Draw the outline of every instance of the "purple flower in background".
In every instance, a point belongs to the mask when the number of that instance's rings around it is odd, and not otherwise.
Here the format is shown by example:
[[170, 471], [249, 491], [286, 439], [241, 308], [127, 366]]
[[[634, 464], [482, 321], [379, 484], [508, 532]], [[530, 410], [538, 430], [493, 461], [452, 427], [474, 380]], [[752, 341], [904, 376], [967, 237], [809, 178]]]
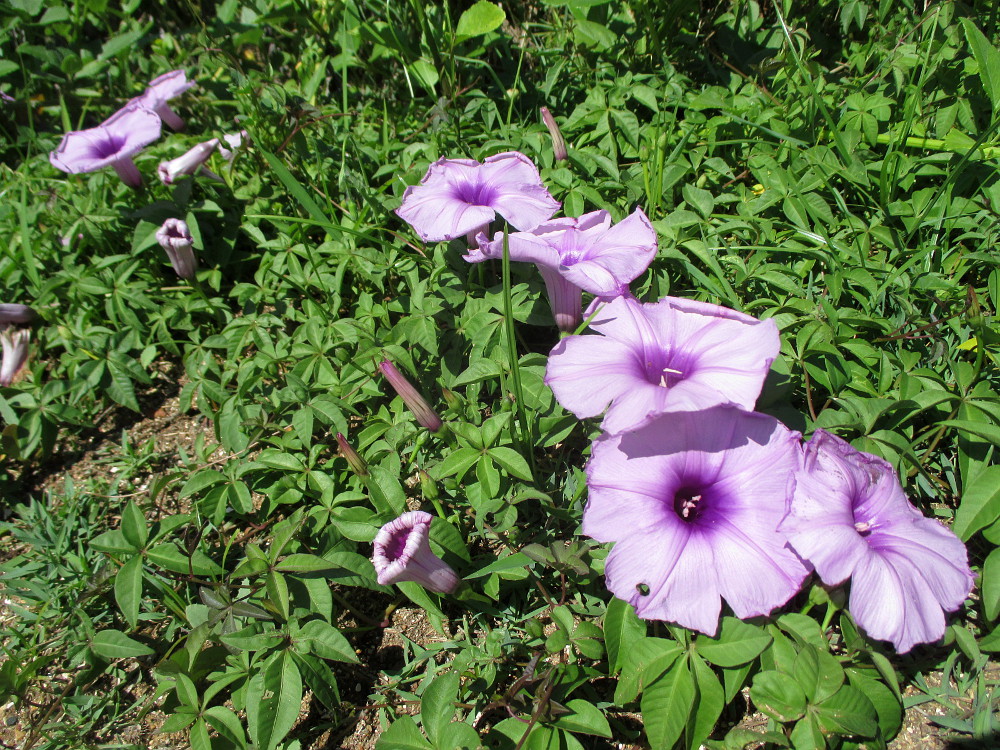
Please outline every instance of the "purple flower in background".
[[808, 571], [776, 529], [786, 511], [797, 461], [799, 436], [771, 417], [728, 407], [717, 407], [700, 412], [660, 415], [633, 432], [614, 435], [606, 433], [596, 440], [587, 468], [589, 500], [584, 511], [582, 532], [602, 542], [615, 542], [604, 567], [608, 590], [633, 605], [640, 618], [671, 621], [713, 636], [716, 632], [723, 597], [738, 618], [765, 615], [789, 600], [798, 591]]
[[166, 220], [156, 232], [155, 236], [160, 245], [166, 252], [173, 268], [179, 277], [188, 280], [194, 278], [197, 267], [197, 262], [193, 249], [193, 239], [187, 224], [183, 220], [172, 218]]
[[559, 207], [543, 185], [537, 169], [530, 159], [518, 152], [506, 152], [488, 158], [482, 163], [467, 159], [440, 159], [431, 166], [419, 185], [407, 187], [403, 195], [402, 204], [395, 213], [412, 226], [425, 242], [450, 240], [466, 235], [472, 243], [478, 231], [484, 231], [498, 213], [518, 230], [528, 230], [551, 217]]
[[125, 184], [136, 189], [142, 184], [142, 179], [132, 157], [148, 144], [159, 138], [161, 131], [160, 118], [151, 110], [131, 103], [100, 125], [90, 129], [66, 133], [57, 149], [50, 153], [50, 162], [59, 169], [68, 173], [86, 173], [112, 166]]
[[419, 424], [432, 432], [440, 430], [443, 424], [440, 418], [423, 397], [389, 360], [383, 360], [379, 365], [379, 369], [391, 386], [402, 399], [404, 403], [411, 411]]
[[424, 511], [411, 511], [404, 514], [381, 528], [374, 540], [373, 562], [379, 584], [386, 585], [413, 580], [432, 592], [451, 593], [458, 587], [459, 580], [454, 570], [431, 551], [428, 540], [432, 516]]
[[174, 70], [159, 76], [151, 81], [145, 92], [131, 101], [137, 103], [155, 112], [173, 130], [178, 131], [184, 129], [184, 122], [170, 107], [167, 102], [191, 88], [195, 83], [186, 79], [186, 74], [184, 70]]
[[0, 345], [2, 345], [2, 362], [0, 362], [0, 386], [9, 386], [26, 363], [29, 352], [30, 330], [24, 327], [28, 325], [36, 318], [36, 314], [32, 308], [26, 305], [11, 303], [0, 303]]
[[545, 378], [560, 404], [580, 418], [594, 417], [607, 409], [601, 428], [612, 433], [630, 429], [652, 415], [670, 412], [693, 412], [726, 403], [752, 410], [769, 368], [781, 348], [776, 324], [770, 320], [762, 321], [730, 309], [706, 303], [667, 297], [656, 303], [641, 303], [630, 297], [619, 297], [604, 305], [589, 326], [602, 335], [568, 336], [558, 343], [550, 355]]
[[[642, 210], [638, 209], [615, 226], [608, 211], [600, 210], [575, 218], [561, 218], [548, 221], [527, 232], [516, 232], [507, 236], [510, 260], [535, 263], [544, 278], [557, 324], [561, 331], [574, 331], [581, 321], [581, 290], [602, 297], [616, 297], [626, 292], [630, 283], [647, 269], [657, 250], [657, 234]], [[492, 242], [481, 236], [478, 250], [470, 250], [464, 259], [471, 262], [503, 258], [504, 234], [498, 231]]]
[[848, 442], [819, 429], [803, 449], [802, 466], [798, 474], [790, 511], [780, 527], [797, 553], [813, 565], [822, 582], [836, 586], [850, 578], [849, 611], [871, 638], [891, 641], [898, 653], [907, 653], [915, 644], [937, 641], [945, 632], [944, 612], [959, 608], [972, 588], [973, 580], [965, 547], [955, 534], [933, 519], [927, 518], [909, 502], [891, 465], [876, 456], [856, 450]]
[[172, 160], [161, 162], [158, 167], [157, 172], [162, 182], [167, 185], [172, 184], [178, 177], [194, 175], [199, 172], [215, 180], [222, 181], [222, 178], [204, 166], [205, 163], [219, 146], [220, 142], [218, 138], [214, 138], [198, 144], [182, 155]]
[[16, 99], [4, 92], [0, 91], [0, 100], [11, 103], [16, 102]]

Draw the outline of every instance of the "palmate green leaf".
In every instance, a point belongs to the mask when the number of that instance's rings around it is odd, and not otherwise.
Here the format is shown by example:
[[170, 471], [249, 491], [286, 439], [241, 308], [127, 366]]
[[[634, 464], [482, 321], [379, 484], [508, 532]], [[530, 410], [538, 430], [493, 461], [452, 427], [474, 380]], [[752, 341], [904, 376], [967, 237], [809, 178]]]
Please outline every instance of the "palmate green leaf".
[[526, 459], [519, 453], [511, 448], [503, 447], [495, 447], [488, 450], [488, 455], [510, 475], [528, 482], [533, 480], [530, 467]]
[[772, 636], [759, 627], [744, 622], [734, 617], [722, 617], [719, 633], [715, 638], [700, 636], [695, 643], [696, 652], [709, 662], [719, 667], [733, 667], [750, 662], [772, 643]]
[[819, 649], [811, 644], [806, 644], [801, 650], [795, 660], [792, 674], [810, 702], [817, 703], [822, 702], [837, 692], [843, 683], [845, 678], [844, 670], [836, 659], [828, 651]]
[[955, 515], [955, 519], [952, 529], [963, 541], [967, 541], [975, 532], [995, 522], [1000, 516], [1000, 466], [985, 467], [963, 491], [960, 503]]
[[190, 556], [180, 549], [174, 541], [160, 543], [153, 546], [146, 553], [149, 562], [172, 572], [208, 577], [222, 575], [226, 571], [199, 549], [195, 549]]
[[650, 745], [654, 748], [671, 748], [685, 729], [694, 703], [696, 692], [695, 680], [686, 660], [678, 660], [668, 672], [644, 688], [640, 704], [644, 727]]
[[588, 701], [580, 699], [572, 699], [564, 705], [571, 713], [559, 716], [553, 723], [554, 726], [568, 731], [604, 737], [610, 739], [613, 735], [607, 719], [597, 707]]
[[403, 715], [399, 717], [380, 735], [376, 744], [376, 750], [432, 750], [433, 746], [423, 735], [412, 717]]
[[366, 485], [369, 491], [369, 496], [373, 505], [379, 513], [388, 516], [397, 516], [403, 514], [406, 510], [406, 497], [398, 476], [391, 474], [382, 466], [369, 466], [369, 475], [366, 479]]
[[876, 710], [879, 726], [885, 739], [890, 740], [897, 735], [902, 725], [903, 715], [903, 707], [898, 696], [890, 688], [880, 681], [864, 675], [857, 669], [850, 668], [846, 670], [851, 686], [862, 692], [871, 702]]
[[622, 655], [622, 670], [615, 690], [614, 699], [617, 705], [622, 706], [632, 701], [644, 687], [650, 684], [670, 668], [682, 653], [682, 648], [677, 642], [668, 639], [644, 637], [634, 641], [632, 647]]
[[114, 591], [116, 602], [130, 628], [135, 628], [138, 617], [141, 596], [143, 575], [142, 566], [142, 558], [139, 554], [128, 559], [115, 576]]
[[645, 636], [647, 628], [645, 623], [638, 618], [632, 605], [614, 596], [608, 604], [604, 620], [604, 637], [608, 656], [609, 676], [618, 672], [624, 660], [624, 655], [630, 651], [636, 641]]
[[751, 686], [750, 694], [754, 703], [762, 712], [775, 719], [782, 722], [794, 721], [802, 717], [805, 713], [807, 703], [805, 694], [793, 678], [783, 672], [765, 671], [756, 675]]
[[791, 732], [790, 737], [794, 750], [823, 750], [827, 749], [827, 743], [817, 716], [813, 713], [809, 713], [796, 723]]
[[831, 697], [815, 706], [819, 722], [825, 730], [845, 734], [872, 737], [878, 732], [877, 714], [870, 700], [860, 691], [845, 684]]
[[137, 641], [130, 638], [122, 632], [114, 629], [107, 629], [99, 632], [95, 635], [90, 644], [94, 653], [104, 659], [110, 660], [122, 658], [132, 658], [151, 655], [155, 653], [153, 649]]
[[712, 732], [725, 706], [725, 699], [723, 687], [714, 671], [695, 653], [690, 660], [697, 687], [697, 696], [689, 722], [687, 740], [690, 748], [699, 748]]
[[344, 662], [355, 663], [359, 661], [351, 644], [336, 627], [322, 620], [311, 620], [301, 628], [296, 640], [306, 641], [307, 648], [321, 658]]
[[246, 707], [248, 728], [251, 739], [260, 750], [274, 750], [291, 729], [298, 716], [302, 697], [301, 676], [289, 652], [281, 652], [269, 658], [263, 668], [250, 678], [246, 692]]

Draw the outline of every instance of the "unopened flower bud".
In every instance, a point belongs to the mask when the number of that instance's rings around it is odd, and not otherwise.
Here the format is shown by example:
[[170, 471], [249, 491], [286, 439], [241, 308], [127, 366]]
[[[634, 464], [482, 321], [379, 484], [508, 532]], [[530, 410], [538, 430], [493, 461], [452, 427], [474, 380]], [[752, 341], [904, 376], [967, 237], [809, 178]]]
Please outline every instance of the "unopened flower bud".
[[359, 476], [363, 477], [369, 475], [367, 464], [364, 460], [348, 442], [346, 438], [343, 434], [338, 432], [336, 438], [341, 455], [345, 458], [352, 471]]
[[422, 496], [429, 501], [435, 501], [438, 497], [438, 491], [436, 482], [425, 470], [421, 469], [418, 472]]
[[554, 156], [556, 161], [566, 160], [568, 157], [565, 141], [553, 116], [550, 112], [547, 107], [541, 107], [540, 110], [543, 121], [549, 132], [552, 139]]
[[438, 431], [442, 426], [442, 421], [423, 397], [389, 360], [383, 360], [379, 365], [379, 369], [392, 387], [402, 399], [404, 403], [411, 411], [419, 424], [432, 432]]
[[166, 220], [156, 234], [156, 239], [167, 254], [172, 266], [179, 277], [186, 279], [194, 279], [197, 263], [193, 250], [193, 238], [187, 225], [183, 220], [171, 218]]
[[193, 175], [200, 172], [213, 179], [221, 181], [219, 176], [207, 169], [204, 165], [219, 145], [219, 139], [214, 138], [194, 146], [184, 154], [172, 160], [161, 162], [157, 169], [158, 176], [164, 184], [170, 185], [180, 177], [184, 176]]

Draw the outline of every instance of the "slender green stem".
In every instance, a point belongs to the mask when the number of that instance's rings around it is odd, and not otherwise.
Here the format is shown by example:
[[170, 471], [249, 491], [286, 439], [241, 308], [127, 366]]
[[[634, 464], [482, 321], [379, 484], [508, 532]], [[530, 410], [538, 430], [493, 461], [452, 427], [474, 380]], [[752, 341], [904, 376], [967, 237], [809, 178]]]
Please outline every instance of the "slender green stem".
[[522, 453], [527, 455], [533, 476], [535, 472], [534, 454], [531, 449], [534, 442], [531, 436], [531, 429], [524, 413], [524, 401], [516, 346], [511, 289], [510, 262], [508, 236], [508, 228], [505, 224], [503, 243], [502, 269], [505, 337], [511, 374], [511, 385], [515, 400], [515, 413], [519, 428], [519, 440]]

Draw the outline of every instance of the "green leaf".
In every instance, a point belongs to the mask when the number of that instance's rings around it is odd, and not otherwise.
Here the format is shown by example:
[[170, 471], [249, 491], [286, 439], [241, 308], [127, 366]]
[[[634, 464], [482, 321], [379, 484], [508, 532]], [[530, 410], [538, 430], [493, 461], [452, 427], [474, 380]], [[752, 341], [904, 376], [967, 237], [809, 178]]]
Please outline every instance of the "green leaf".
[[580, 699], [573, 699], [564, 704], [572, 713], [559, 716], [552, 724], [557, 727], [569, 731], [609, 738], [613, 737], [609, 723], [603, 713], [590, 702]]
[[398, 516], [406, 512], [406, 496], [398, 477], [380, 466], [370, 466], [366, 483], [372, 503], [379, 513], [386, 516]]
[[470, 725], [455, 721], [443, 727], [438, 738], [437, 747], [441, 750], [476, 750], [482, 746], [482, 741], [478, 733]]
[[983, 570], [980, 580], [980, 591], [983, 603], [983, 610], [986, 617], [990, 622], [995, 621], [1000, 613], [1000, 548], [995, 548], [989, 555], [984, 563]]
[[734, 617], [723, 617], [719, 633], [715, 638], [699, 636], [695, 643], [696, 652], [710, 663], [722, 667], [733, 667], [750, 662], [772, 643], [772, 637], [759, 627], [744, 622]]
[[117, 555], [126, 554], [133, 554], [138, 552], [139, 548], [127, 541], [121, 530], [110, 530], [99, 535], [90, 541], [90, 546], [99, 551]]
[[795, 660], [792, 674], [810, 702], [815, 703], [822, 702], [837, 692], [843, 683], [845, 678], [844, 670], [836, 659], [827, 651], [818, 649], [810, 644], [806, 644], [801, 650]]
[[699, 747], [702, 743], [713, 731], [725, 705], [724, 691], [716, 673], [695, 653], [691, 658], [691, 662], [697, 687], [697, 697], [691, 719], [688, 735], [690, 747]]
[[472, 573], [465, 576], [466, 580], [476, 579], [497, 572], [526, 567], [532, 565], [533, 561], [525, 554], [519, 552], [514, 554], [501, 558]]
[[486, 0], [480, 0], [464, 12], [459, 19], [455, 33], [456, 41], [462, 40], [485, 34], [500, 27], [505, 19], [505, 14], [501, 7]]
[[298, 638], [308, 642], [308, 647], [313, 653], [322, 658], [341, 662], [358, 663], [358, 658], [351, 644], [337, 628], [322, 620], [311, 620], [299, 630]]
[[460, 676], [454, 672], [447, 672], [437, 676], [427, 687], [421, 696], [420, 717], [424, 729], [431, 741], [438, 747], [442, 747], [440, 739], [443, 728], [451, 722], [455, 713], [455, 703], [460, 686]]
[[862, 692], [872, 703], [876, 711], [883, 737], [890, 739], [896, 736], [902, 726], [903, 714], [903, 708], [899, 698], [888, 686], [878, 680], [866, 676], [856, 669], [846, 670], [851, 686]]
[[755, 705], [764, 713], [780, 722], [789, 722], [797, 720], [804, 715], [806, 707], [806, 697], [803, 691], [793, 678], [783, 672], [765, 671], [756, 675], [751, 686], [750, 695]]
[[454, 475], [460, 480], [465, 474], [479, 459], [482, 455], [480, 451], [470, 447], [461, 447], [451, 453], [439, 463], [432, 467], [429, 473], [435, 479], [442, 479]]
[[792, 747], [796, 750], [826, 750], [827, 744], [818, 719], [814, 714], [810, 713], [797, 722], [790, 733], [790, 738], [792, 742]]
[[651, 683], [668, 670], [682, 652], [680, 645], [669, 639], [644, 637], [636, 640], [631, 647], [622, 657], [622, 669], [614, 697], [615, 703], [620, 706], [632, 701], [643, 687]]
[[963, 491], [960, 504], [955, 514], [955, 519], [952, 529], [963, 541], [967, 541], [975, 532], [995, 522], [1000, 515], [1000, 466], [986, 466]]
[[432, 750], [432, 746], [421, 733], [412, 717], [403, 715], [397, 718], [379, 737], [376, 743], [376, 750]]
[[241, 748], [247, 748], [246, 737], [242, 722], [233, 711], [224, 706], [216, 705], [206, 709], [203, 714], [207, 721], [220, 735]]
[[134, 658], [155, 654], [154, 650], [139, 642], [130, 638], [121, 631], [111, 629], [107, 629], [99, 632], [95, 635], [90, 644], [94, 653], [100, 657], [109, 660], [123, 658]]
[[145, 518], [134, 502], [130, 501], [126, 506], [122, 512], [121, 530], [126, 540], [136, 548], [142, 548], [145, 544], [148, 538], [148, 529], [145, 522]]
[[118, 572], [115, 577], [114, 589], [115, 599], [118, 606], [131, 629], [135, 628], [138, 617], [141, 596], [143, 575], [142, 566], [142, 559], [141, 555], [135, 555], [125, 562]]
[[679, 660], [670, 671], [646, 687], [643, 691], [640, 705], [646, 733], [649, 743], [654, 748], [669, 748], [673, 746], [685, 728], [695, 700], [696, 688], [695, 680], [685, 660]]
[[260, 750], [274, 750], [291, 729], [298, 716], [302, 697], [301, 676], [290, 654], [282, 652], [269, 659], [265, 667], [250, 678], [246, 691], [246, 701], [247, 721], [250, 738]]
[[495, 447], [488, 450], [488, 455], [510, 475], [529, 482], [533, 479], [529, 465], [526, 459], [516, 451], [510, 448], [504, 447]]
[[878, 729], [875, 708], [865, 694], [855, 688], [845, 685], [835, 694], [815, 707], [820, 724], [827, 730], [844, 734], [874, 737]]
[[209, 735], [205, 719], [200, 716], [191, 728], [189, 736], [189, 742], [191, 750], [212, 750], [212, 744]]
[[215, 562], [199, 549], [195, 549], [190, 556], [181, 550], [176, 543], [171, 541], [155, 545], [148, 550], [146, 555], [149, 562], [170, 571], [185, 574], [209, 577], [225, 574], [225, 569]]
[[979, 68], [980, 79], [995, 111], [1000, 109], [1000, 53], [969, 18], [960, 18], [968, 42]]
[[277, 156], [262, 148], [258, 148], [259, 153], [263, 156], [270, 166], [274, 173], [309, 216], [316, 224], [324, 228], [336, 230], [336, 226], [331, 223], [323, 210]]

